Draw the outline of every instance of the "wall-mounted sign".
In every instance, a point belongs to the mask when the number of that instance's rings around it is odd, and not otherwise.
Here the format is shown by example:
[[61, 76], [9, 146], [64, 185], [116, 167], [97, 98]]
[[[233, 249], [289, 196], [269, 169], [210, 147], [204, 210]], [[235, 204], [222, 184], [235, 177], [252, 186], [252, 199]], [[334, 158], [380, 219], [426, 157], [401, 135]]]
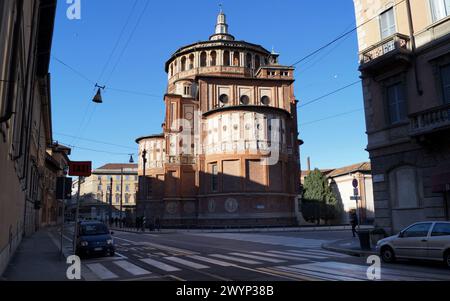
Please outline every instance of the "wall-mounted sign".
[[91, 161], [79, 162], [72, 162], [72, 160], [69, 164], [69, 175], [71, 176], [88, 177], [91, 175], [92, 169], [92, 163]]
[[384, 174], [376, 174], [375, 176], [374, 174], [372, 178], [373, 182], [374, 183], [380, 183], [385, 181], [385, 179]]

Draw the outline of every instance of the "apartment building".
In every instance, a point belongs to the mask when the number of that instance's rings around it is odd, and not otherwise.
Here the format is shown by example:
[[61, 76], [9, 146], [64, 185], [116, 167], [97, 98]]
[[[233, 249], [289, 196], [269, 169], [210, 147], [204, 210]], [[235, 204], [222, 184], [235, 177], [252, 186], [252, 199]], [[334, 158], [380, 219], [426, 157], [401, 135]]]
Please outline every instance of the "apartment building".
[[428, 220], [449, 220], [450, 184], [450, 6], [449, 0], [354, 0], [358, 33], [360, 60], [360, 68], [363, 90], [368, 141], [367, 150], [371, 156], [376, 224], [394, 233], [414, 222]]
[[0, 188], [0, 274], [2, 274], [24, 235], [32, 234], [40, 225], [40, 218], [44, 185], [45, 162], [48, 146], [52, 144], [51, 106], [49, 64], [56, 5], [56, 0], [1, 0], [0, 5]]

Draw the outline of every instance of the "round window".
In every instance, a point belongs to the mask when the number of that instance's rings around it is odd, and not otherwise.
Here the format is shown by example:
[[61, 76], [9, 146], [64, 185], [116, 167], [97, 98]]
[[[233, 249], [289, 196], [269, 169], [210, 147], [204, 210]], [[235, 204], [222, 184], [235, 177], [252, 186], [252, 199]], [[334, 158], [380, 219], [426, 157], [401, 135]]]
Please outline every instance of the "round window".
[[219, 97], [219, 101], [224, 104], [228, 103], [228, 101], [229, 99], [227, 94], [221, 94]]
[[244, 95], [240, 97], [240, 103], [243, 105], [248, 105], [250, 101], [249, 97], [246, 95]]
[[267, 96], [263, 96], [261, 99], [261, 103], [265, 105], [269, 105], [270, 103], [270, 98]]

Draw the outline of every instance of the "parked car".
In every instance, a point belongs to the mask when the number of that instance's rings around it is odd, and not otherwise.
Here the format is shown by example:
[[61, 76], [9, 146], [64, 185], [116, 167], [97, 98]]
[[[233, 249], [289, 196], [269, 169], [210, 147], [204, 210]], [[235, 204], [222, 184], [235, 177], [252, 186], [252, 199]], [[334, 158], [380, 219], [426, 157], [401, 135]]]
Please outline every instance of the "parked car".
[[450, 269], [450, 222], [437, 221], [433, 222], [421, 222], [413, 224], [406, 228], [398, 234], [378, 241], [376, 248], [384, 262], [394, 262], [397, 258], [412, 259], [418, 259], [439, 261], [443, 261]]
[[113, 232], [110, 232], [106, 224], [96, 221], [83, 221], [79, 223], [77, 236], [76, 249], [76, 253], [78, 256], [82, 256], [100, 254], [114, 256], [115, 254], [115, 248], [114, 241], [112, 237]]

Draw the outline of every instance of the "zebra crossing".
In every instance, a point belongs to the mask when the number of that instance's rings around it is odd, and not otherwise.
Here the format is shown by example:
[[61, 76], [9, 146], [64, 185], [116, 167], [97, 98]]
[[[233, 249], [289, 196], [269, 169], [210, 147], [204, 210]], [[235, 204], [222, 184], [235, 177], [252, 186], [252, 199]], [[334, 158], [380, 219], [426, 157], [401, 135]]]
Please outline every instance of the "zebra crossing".
[[[277, 271], [294, 275], [306, 277], [313, 277], [318, 280], [331, 281], [368, 281], [369, 279], [367, 274], [368, 270], [368, 266], [341, 262], [329, 261], [324, 262], [315, 262], [303, 264], [286, 266], [276, 266], [265, 270]], [[380, 281], [450, 281], [450, 273], [441, 273], [432, 275], [428, 273], [413, 271], [389, 268], [382, 266], [380, 270]]]
[[120, 257], [105, 261], [88, 262], [84, 264], [89, 270], [93, 274], [100, 280], [117, 280], [154, 275], [162, 275], [190, 271], [214, 270], [218, 268], [238, 268], [243, 266], [256, 268], [274, 265], [279, 269], [284, 268], [279, 264], [291, 265], [294, 263], [311, 263], [318, 259], [339, 258], [349, 256], [333, 252], [313, 250], [309, 249], [280, 251], [276, 250], [240, 252], [229, 252], [222, 254], [184, 254], [182, 255], [178, 252], [166, 252], [161, 254], [156, 248], [153, 253], [147, 253], [139, 255], [127, 255], [126, 259]]

